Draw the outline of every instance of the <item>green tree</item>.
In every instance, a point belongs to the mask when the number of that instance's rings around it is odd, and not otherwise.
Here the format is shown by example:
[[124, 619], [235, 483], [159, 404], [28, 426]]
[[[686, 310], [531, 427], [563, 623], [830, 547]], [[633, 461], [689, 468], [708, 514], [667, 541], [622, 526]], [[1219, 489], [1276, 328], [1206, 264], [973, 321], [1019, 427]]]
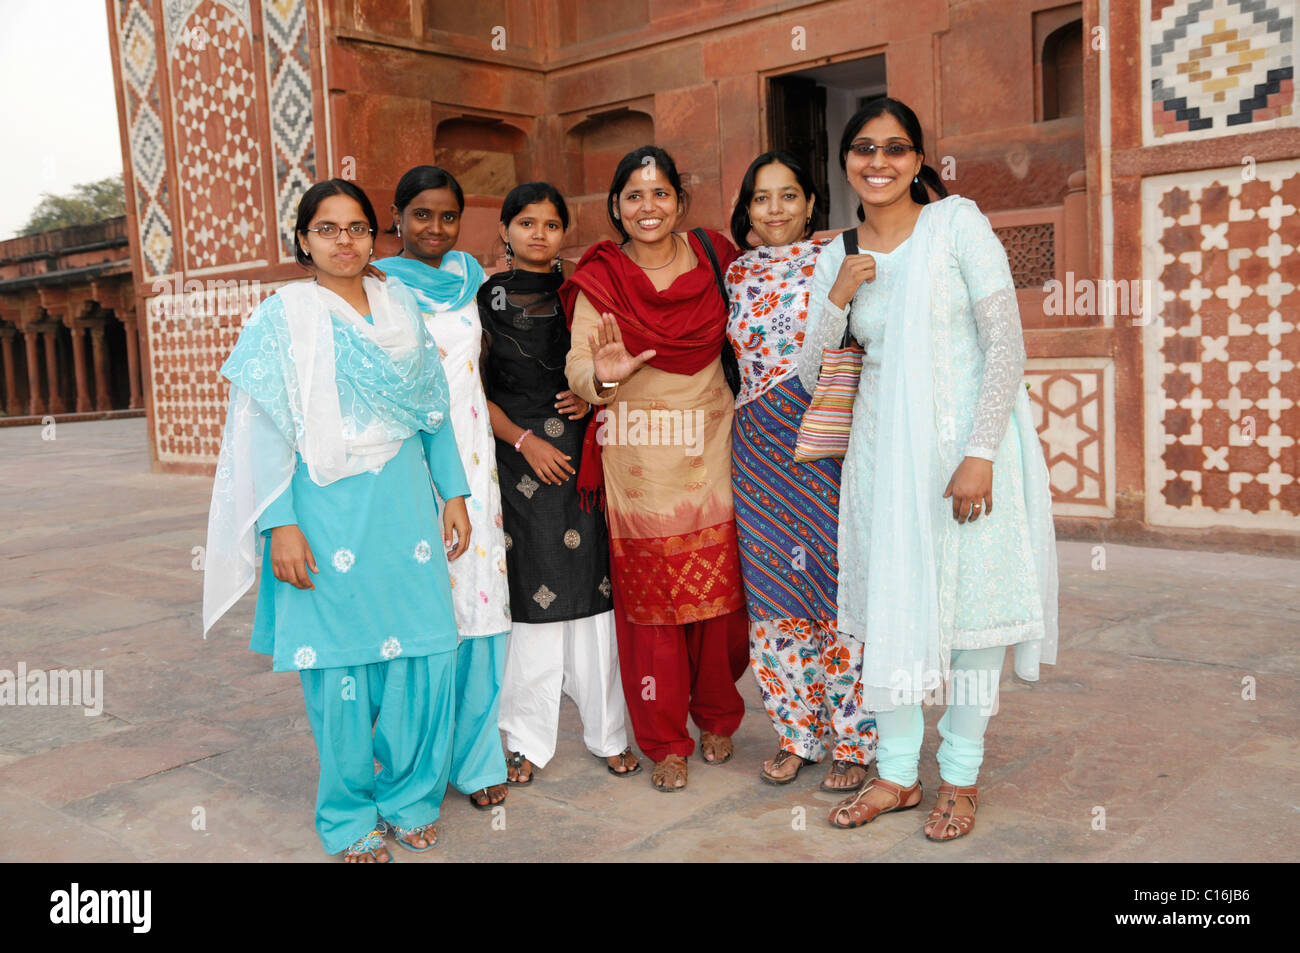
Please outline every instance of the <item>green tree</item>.
[[74, 185], [72, 193], [64, 195], [44, 194], [24, 227], [17, 232], [21, 236], [27, 236], [67, 226], [91, 224], [124, 215], [125, 209], [123, 178], [120, 174], [92, 182]]

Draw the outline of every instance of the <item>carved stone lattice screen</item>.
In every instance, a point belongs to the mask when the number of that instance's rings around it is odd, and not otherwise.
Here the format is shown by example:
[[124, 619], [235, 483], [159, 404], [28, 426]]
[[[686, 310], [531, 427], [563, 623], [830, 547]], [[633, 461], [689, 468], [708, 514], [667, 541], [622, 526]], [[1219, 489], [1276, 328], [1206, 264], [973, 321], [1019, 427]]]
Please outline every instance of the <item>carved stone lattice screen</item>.
[[1006, 250], [1016, 289], [1041, 289], [1044, 284], [1055, 277], [1055, 224], [1050, 222], [999, 227], [993, 230]]

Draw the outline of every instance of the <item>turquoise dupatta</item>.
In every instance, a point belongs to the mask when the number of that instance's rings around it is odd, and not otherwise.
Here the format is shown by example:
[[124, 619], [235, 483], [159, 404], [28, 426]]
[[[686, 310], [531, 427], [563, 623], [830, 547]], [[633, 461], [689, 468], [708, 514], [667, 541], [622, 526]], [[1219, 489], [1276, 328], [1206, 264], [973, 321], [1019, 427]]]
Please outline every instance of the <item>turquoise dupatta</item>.
[[474, 301], [478, 289], [486, 278], [483, 268], [473, 257], [462, 251], [454, 250], [444, 255], [438, 268], [414, 258], [395, 256], [375, 261], [375, 266], [387, 274], [395, 276], [412, 290], [422, 309], [427, 312], [456, 310]]
[[[311, 281], [291, 283], [261, 303], [247, 319], [234, 349], [220, 371], [231, 381], [230, 402], [213, 488], [205, 560], [203, 625], [204, 633], [248, 590], [255, 578], [260, 552], [256, 545], [255, 521], [291, 482], [300, 454], [312, 480], [321, 486], [368, 471], [378, 472], [416, 431], [436, 432], [448, 417], [448, 387], [436, 347], [410, 290], [397, 280], [363, 280], [373, 323], [367, 321], [342, 298]], [[254, 452], [254, 447], [276, 447], [277, 453]]]

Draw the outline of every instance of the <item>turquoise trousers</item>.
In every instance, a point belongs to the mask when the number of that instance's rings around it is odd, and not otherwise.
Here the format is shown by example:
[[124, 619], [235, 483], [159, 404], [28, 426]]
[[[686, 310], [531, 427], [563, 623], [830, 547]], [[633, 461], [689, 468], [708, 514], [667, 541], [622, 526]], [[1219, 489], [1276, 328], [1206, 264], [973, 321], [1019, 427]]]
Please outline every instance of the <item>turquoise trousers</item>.
[[[941, 779], [956, 786], [970, 786], [976, 783], [984, 754], [984, 735], [994, 702], [1006, 647], [998, 646], [984, 649], [953, 651], [951, 661], [953, 686], [946, 710], [937, 727], [942, 739], [937, 754]], [[878, 740], [876, 757], [880, 778], [907, 788], [916, 783], [924, 730], [922, 704], [897, 706], [893, 711], [876, 713]]]
[[502, 682], [505, 668], [508, 632], [495, 635], [462, 639], [456, 651], [455, 684], [455, 729], [451, 757], [450, 781], [457, 789], [466, 794], [471, 794], [487, 787], [506, 783], [507, 773], [498, 725], [498, 715]]
[[[456, 651], [362, 665], [327, 669], [307, 669], [300, 672], [308, 718], [317, 747], [320, 769], [316, 809], [316, 828], [327, 853], [340, 853], [375, 828], [379, 816], [398, 827], [413, 828], [437, 821], [452, 764], [451, 747], [455, 720]], [[382, 768], [375, 773], [376, 760]]]

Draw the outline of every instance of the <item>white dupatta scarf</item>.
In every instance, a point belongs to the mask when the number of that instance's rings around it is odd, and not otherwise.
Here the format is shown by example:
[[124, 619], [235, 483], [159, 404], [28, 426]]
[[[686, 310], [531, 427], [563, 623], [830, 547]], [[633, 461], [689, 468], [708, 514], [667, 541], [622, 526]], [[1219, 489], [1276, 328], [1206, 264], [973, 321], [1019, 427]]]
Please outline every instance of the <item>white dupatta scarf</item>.
[[313, 282], [290, 285], [281, 289], [292, 347], [293, 364], [300, 384], [300, 412], [304, 427], [299, 449], [313, 481], [322, 486], [367, 471], [378, 472], [400, 449], [403, 440], [388, 440], [382, 421], [370, 420], [362, 424], [350, 415], [345, 422], [335, 372], [335, 353], [331, 312], [384, 349], [396, 364], [406, 358], [422, 343], [404, 310], [393, 303], [380, 280], [368, 277], [363, 280], [374, 323], [370, 325], [345, 299]]

